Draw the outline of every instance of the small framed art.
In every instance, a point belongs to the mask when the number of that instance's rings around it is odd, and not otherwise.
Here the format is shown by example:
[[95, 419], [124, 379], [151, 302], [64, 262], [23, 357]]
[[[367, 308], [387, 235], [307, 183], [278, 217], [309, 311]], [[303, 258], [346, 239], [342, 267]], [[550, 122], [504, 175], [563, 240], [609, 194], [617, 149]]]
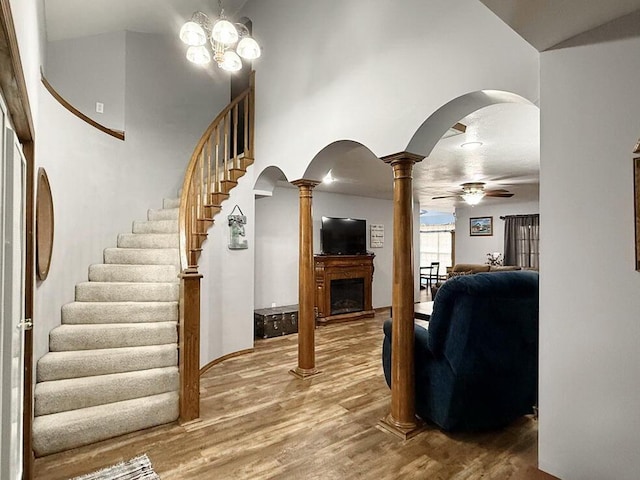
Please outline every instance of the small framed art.
[[493, 236], [493, 217], [489, 217], [474, 217], [470, 218], [470, 236]]

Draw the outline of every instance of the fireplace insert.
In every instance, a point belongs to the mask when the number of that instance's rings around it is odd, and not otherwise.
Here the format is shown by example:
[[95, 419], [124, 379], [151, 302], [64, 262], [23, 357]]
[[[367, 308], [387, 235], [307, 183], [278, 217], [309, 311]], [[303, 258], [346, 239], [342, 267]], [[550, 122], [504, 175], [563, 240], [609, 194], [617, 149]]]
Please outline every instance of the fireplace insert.
[[351, 279], [335, 279], [331, 280], [330, 292], [331, 304], [330, 315], [336, 315], [360, 311], [364, 310], [364, 278], [353, 278]]

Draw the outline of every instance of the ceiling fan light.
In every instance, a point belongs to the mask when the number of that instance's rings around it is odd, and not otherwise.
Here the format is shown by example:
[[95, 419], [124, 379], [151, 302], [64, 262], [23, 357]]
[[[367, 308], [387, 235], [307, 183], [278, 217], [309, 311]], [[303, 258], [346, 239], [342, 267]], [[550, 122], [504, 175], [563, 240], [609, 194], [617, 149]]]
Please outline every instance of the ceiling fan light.
[[461, 195], [464, 201], [469, 205], [474, 206], [480, 203], [485, 194], [481, 191], [474, 191], [472, 192], [468, 192]]
[[232, 72], [239, 71], [242, 67], [242, 62], [239, 56], [235, 52], [231, 51], [225, 51], [223, 59], [222, 64], [220, 65], [222, 69]]
[[220, 19], [214, 24], [211, 35], [214, 40], [221, 43], [225, 45], [230, 45], [236, 43], [238, 40], [238, 32], [234, 25], [229, 21], [224, 19]]
[[180, 39], [186, 44], [190, 46], [200, 46], [205, 45], [207, 38], [206, 34], [202, 26], [197, 23], [193, 21], [187, 21], [182, 27], [179, 34]]
[[189, 61], [198, 65], [206, 65], [211, 61], [211, 57], [209, 51], [203, 46], [190, 46], [187, 50], [186, 56]]
[[239, 41], [237, 48], [237, 53], [243, 58], [248, 60], [252, 60], [260, 57], [261, 53], [261, 50], [257, 42], [251, 37], [244, 37]]

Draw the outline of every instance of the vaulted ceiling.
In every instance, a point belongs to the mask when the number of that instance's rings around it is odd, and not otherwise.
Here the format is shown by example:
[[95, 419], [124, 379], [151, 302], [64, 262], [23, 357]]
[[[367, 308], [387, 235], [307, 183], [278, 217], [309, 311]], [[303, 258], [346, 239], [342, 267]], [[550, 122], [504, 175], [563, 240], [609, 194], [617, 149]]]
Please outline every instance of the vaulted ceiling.
[[[414, 185], [421, 204], [425, 208], [450, 211], [461, 201], [454, 199], [432, 201], [431, 197], [458, 190], [461, 183], [475, 181], [487, 182], [486, 188], [504, 188], [516, 194], [513, 199], [526, 200], [538, 197], [539, 161], [539, 113], [537, 107], [520, 105], [495, 105], [473, 113], [460, 121], [468, 126], [466, 133], [441, 140], [430, 154], [429, 158], [416, 167]], [[192, 12], [200, 10], [213, 15], [217, 14], [217, 2], [210, 0], [94, 0], [80, 2], [76, 0], [44, 0], [48, 41], [92, 35], [113, 31], [128, 30], [152, 33], [175, 33]], [[640, 9], [640, 0], [479, 0], [539, 51], [543, 51], [577, 35]], [[332, 172], [337, 181], [321, 188], [337, 192], [388, 198], [392, 196], [389, 168], [383, 164], [372, 166], [370, 153], [365, 147], [355, 147], [348, 150], [349, 161], [338, 162]], [[231, 16], [238, 12], [248, 0], [224, 0], [226, 13]], [[470, 151], [460, 148], [461, 143], [477, 139], [484, 144], [476, 150]], [[364, 163], [367, 174], [366, 180], [361, 177]], [[510, 199], [484, 199], [490, 202], [506, 201]]]

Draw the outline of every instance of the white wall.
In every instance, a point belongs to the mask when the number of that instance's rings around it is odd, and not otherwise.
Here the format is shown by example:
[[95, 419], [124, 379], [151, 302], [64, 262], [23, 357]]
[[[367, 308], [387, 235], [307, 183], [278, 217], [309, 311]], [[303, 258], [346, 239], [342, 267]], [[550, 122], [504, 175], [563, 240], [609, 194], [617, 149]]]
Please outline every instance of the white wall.
[[[257, 246], [255, 232], [258, 214], [254, 212], [252, 173], [254, 167], [249, 167], [247, 174], [240, 178], [238, 184], [231, 192], [230, 198], [223, 202], [221, 212], [216, 216], [214, 225], [209, 231], [208, 239], [203, 246], [203, 251], [199, 261], [199, 271], [203, 276], [201, 283], [201, 351], [200, 359], [201, 367], [224, 355], [253, 347], [254, 275], [253, 277], [254, 253]], [[249, 248], [244, 250], [228, 250], [229, 232], [227, 217], [231, 213], [237, 204], [247, 218], [245, 233]], [[264, 280], [272, 283], [271, 277]]]
[[[272, 303], [283, 305], [298, 303], [298, 244], [299, 224], [298, 217], [299, 199], [298, 188], [274, 188], [273, 196], [256, 199], [255, 308], [270, 307]], [[392, 268], [393, 205], [391, 201], [378, 199], [313, 191], [313, 231], [314, 253], [321, 253], [320, 233], [322, 216], [359, 218], [367, 220], [367, 249], [375, 254], [372, 293], [373, 308], [391, 306]], [[371, 223], [385, 225], [385, 241], [383, 248], [371, 248], [369, 230]]]
[[640, 39], [636, 38], [546, 52], [541, 55], [541, 233], [540, 350], [540, 392], [539, 459], [540, 468], [563, 479], [636, 479], [640, 470], [640, 415], [638, 405], [640, 390], [640, 273], [635, 271], [634, 236], [634, 196], [632, 152], [640, 134], [640, 85], [637, 78], [640, 67]]
[[[125, 130], [125, 74], [126, 32], [120, 31], [76, 39], [68, 39], [47, 43], [47, 65], [45, 73], [46, 78], [62, 97], [83, 113], [106, 127], [119, 130]], [[104, 114], [96, 113], [96, 102], [104, 103]]]
[[51, 183], [55, 215], [55, 235], [50, 273], [47, 280], [37, 285], [36, 293], [35, 360], [47, 352], [49, 331], [60, 323], [60, 307], [73, 299], [75, 283], [87, 280], [87, 268], [92, 263], [102, 263], [102, 249], [115, 246], [117, 233], [130, 232], [133, 220], [146, 218], [147, 208], [161, 208], [163, 197], [175, 197], [182, 182], [186, 165], [195, 145], [205, 128], [228, 102], [229, 81], [212, 79], [207, 70], [194, 70], [188, 63], [175, 39], [152, 34], [126, 33], [126, 140], [122, 142], [97, 131], [65, 110], [42, 87], [40, 104], [41, 116], [37, 141], [37, 166], [46, 168]]
[[[513, 198], [511, 199], [502, 199], [491, 205], [481, 203], [474, 207], [456, 207], [455, 237], [456, 263], [466, 263], [485, 264], [487, 260], [487, 253], [500, 252], [504, 257], [504, 222], [499, 216], [530, 214], [539, 213], [539, 201], [531, 201], [519, 202]], [[470, 236], [470, 217], [488, 217], [493, 217], [493, 236]]]
[[392, 2], [388, 0], [366, 0], [307, 2], [288, 0], [250, 0], [243, 12], [252, 18], [255, 36], [265, 48], [264, 56], [255, 62], [257, 90], [256, 171], [258, 175], [267, 165], [279, 165], [289, 179], [301, 178], [309, 162], [323, 148], [335, 141], [345, 139], [358, 141], [380, 156], [403, 151], [416, 130], [434, 111], [451, 100], [467, 93], [485, 89], [505, 90], [535, 101], [538, 96], [538, 53], [477, 0], [444, 0]]
[[38, 110], [38, 99], [40, 79], [40, 67], [45, 61], [46, 39], [44, 31], [44, 7], [43, 0], [10, 0], [10, 6], [14, 24], [27, 89], [34, 126], [37, 130]]

